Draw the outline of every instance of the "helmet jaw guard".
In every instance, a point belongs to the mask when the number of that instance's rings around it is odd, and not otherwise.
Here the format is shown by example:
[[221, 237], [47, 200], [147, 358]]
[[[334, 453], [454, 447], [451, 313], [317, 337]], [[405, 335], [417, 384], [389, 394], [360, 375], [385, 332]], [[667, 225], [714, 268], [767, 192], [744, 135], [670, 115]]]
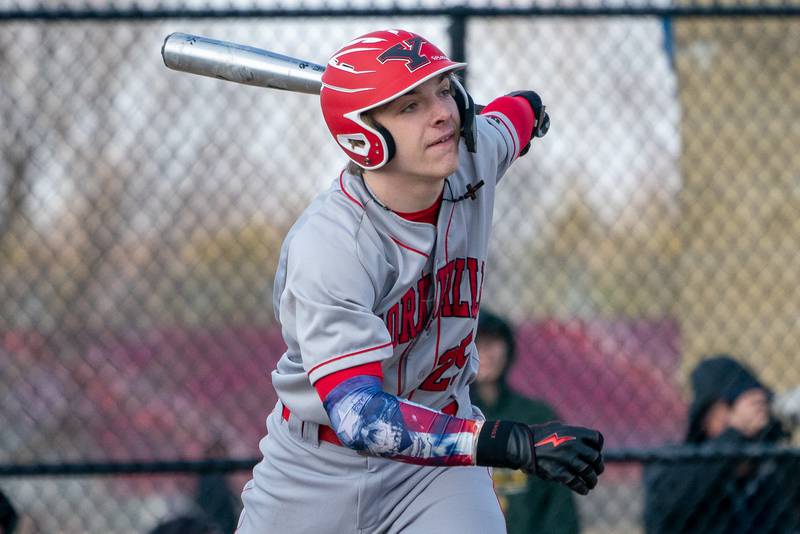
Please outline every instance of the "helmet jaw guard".
[[331, 57], [323, 74], [320, 98], [323, 115], [327, 125], [337, 143], [352, 161], [367, 170], [377, 169], [385, 165], [394, 155], [395, 145], [389, 131], [379, 125], [370, 125], [364, 119], [364, 113], [391, 101], [428, 80], [441, 74], [463, 69], [467, 64], [452, 62], [435, 46], [420, 36], [403, 30], [388, 30], [369, 33], [347, 43]]
[[[343, 133], [335, 134], [335, 138], [338, 144], [353, 161], [363, 168], [370, 170], [379, 168], [386, 164], [394, 156], [395, 146], [393, 138], [386, 128], [376, 124], [370, 126], [361, 115], [370, 109], [356, 110], [343, 115], [342, 131], [351, 131], [355, 133]], [[328, 125], [333, 134], [334, 129]]]

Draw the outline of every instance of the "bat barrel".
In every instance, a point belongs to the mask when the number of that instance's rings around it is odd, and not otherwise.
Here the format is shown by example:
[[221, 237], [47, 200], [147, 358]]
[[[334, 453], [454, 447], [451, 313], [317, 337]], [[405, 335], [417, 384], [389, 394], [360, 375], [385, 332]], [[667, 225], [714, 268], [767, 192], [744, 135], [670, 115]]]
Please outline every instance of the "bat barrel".
[[171, 69], [249, 85], [319, 95], [321, 88], [321, 76], [326, 67], [257, 48], [176, 32], [167, 36], [162, 47], [162, 57], [166, 66]]

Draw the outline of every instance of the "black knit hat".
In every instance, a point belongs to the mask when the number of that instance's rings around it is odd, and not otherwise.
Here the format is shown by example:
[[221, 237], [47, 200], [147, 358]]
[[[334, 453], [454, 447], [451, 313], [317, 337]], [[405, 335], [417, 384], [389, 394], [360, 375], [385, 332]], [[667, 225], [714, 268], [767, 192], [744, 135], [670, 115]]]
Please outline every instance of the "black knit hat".
[[715, 401], [721, 400], [728, 404], [732, 404], [741, 394], [750, 389], [763, 389], [770, 397], [773, 393], [761, 383], [750, 369], [727, 354], [718, 354], [704, 360], [695, 368], [691, 375], [691, 381], [693, 396], [693, 401], [689, 407], [687, 441], [698, 443], [706, 438], [703, 429], [703, 419], [707, 411]]

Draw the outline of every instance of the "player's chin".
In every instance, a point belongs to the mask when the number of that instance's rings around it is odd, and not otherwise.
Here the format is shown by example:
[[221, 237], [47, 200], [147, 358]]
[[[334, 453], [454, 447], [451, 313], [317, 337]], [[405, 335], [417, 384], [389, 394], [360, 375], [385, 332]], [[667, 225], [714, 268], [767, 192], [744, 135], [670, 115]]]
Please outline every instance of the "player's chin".
[[455, 172], [458, 167], [458, 159], [457, 144], [454, 150], [443, 153], [437, 154], [433, 157], [427, 158], [429, 162], [427, 166], [429, 170], [433, 171], [432, 174], [444, 177], [448, 176]]
[[444, 163], [444, 167], [442, 175], [446, 176], [450, 176], [452, 174], [457, 170], [458, 166], [458, 158], [456, 153], [451, 159]]

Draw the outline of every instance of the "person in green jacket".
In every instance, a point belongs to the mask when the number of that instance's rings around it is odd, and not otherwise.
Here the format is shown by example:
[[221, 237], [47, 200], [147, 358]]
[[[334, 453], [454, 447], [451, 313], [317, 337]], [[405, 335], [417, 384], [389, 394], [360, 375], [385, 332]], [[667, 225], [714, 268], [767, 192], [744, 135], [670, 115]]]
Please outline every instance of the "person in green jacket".
[[[476, 381], [471, 388], [471, 400], [484, 414], [488, 420], [501, 419], [512, 419], [531, 424], [537, 424], [559, 419], [554, 409], [542, 400], [528, 398], [512, 390], [507, 383], [506, 377], [515, 357], [515, 336], [507, 321], [487, 310], [481, 309], [476, 337], [476, 345], [480, 360], [480, 367]], [[505, 469], [494, 469], [495, 490], [506, 517], [508, 534], [529, 534], [533, 533], [568, 534], [580, 532], [579, 519], [572, 493], [568, 489], [555, 483], [528, 476], [522, 472]]]

